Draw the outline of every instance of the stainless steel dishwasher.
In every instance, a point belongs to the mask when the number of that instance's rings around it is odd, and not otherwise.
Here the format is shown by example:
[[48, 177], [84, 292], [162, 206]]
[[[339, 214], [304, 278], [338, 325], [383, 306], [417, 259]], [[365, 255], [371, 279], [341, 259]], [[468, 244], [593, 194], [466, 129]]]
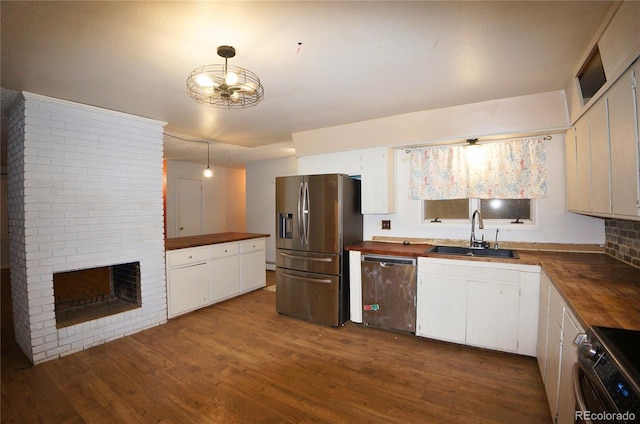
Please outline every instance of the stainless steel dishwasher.
[[373, 255], [363, 255], [361, 261], [363, 320], [363, 324], [384, 328], [415, 333], [416, 319], [416, 289], [417, 285], [416, 262], [414, 258]]

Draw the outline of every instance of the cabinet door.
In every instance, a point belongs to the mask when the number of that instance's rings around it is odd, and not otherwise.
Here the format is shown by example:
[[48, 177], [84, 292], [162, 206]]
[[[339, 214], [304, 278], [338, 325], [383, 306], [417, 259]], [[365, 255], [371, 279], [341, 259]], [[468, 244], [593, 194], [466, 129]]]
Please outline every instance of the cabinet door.
[[578, 190], [577, 161], [577, 153], [576, 146], [575, 129], [571, 128], [567, 133], [565, 139], [565, 155], [566, 177], [566, 185], [567, 207], [569, 211], [578, 211]]
[[577, 184], [576, 190], [577, 200], [577, 211], [589, 212], [592, 210], [591, 173], [591, 156], [590, 145], [589, 122], [589, 116], [586, 115], [577, 121], [575, 127], [576, 142]]
[[547, 350], [548, 346], [549, 320], [549, 304], [550, 282], [547, 276], [542, 272], [540, 280], [540, 289], [539, 312], [537, 347], [536, 355], [543, 382], [546, 383], [546, 377], [547, 359], [548, 355]]
[[610, 146], [609, 139], [608, 116], [608, 103], [607, 98], [602, 98], [589, 110], [590, 124], [591, 168], [592, 200], [593, 213], [601, 214], [611, 214], [611, 208]]
[[240, 291], [245, 292], [266, 286], [266, 267], [265, 250], [259, 250], [249, 253], [245, 253], [240, 256], [240, 280], [241, 284]]
[[417, 297], [417, 308], [416, 312], [417, 320], [416, 335], [460, 343], [465, 343], [466, 331], [467, 287], [467, 279], [428, 274], [419, 274]]
[[561, 343], [562, 331], [561, 323], [550, 317], [549, 322], [547, 357], [546, 380], [544, 383], [552, 418], [556, 417], [558, 408], [559, 386], [559, 382], [561, 366], [561, 359], [562, 347]]
[[467, 317], [466, 340], [467, 344], [505, 351], [516, 352], [518, 347], [519, 284], [469, 280], [467, 290]]
[[[610, 139], [611, 143], [612, 197], [612, 211], [614, 215], [620, 215], [637, 217], [639, 213], [639, 186], [638, 141], [637, 114], [637, 94], [632, 85], [633, 69], [621, 77], [608, 92]], [[636, 69], [640, 67], [637, 63]]]
[[395, 200], [394, 155], [392, 149], [383, 148], [364, 151], [361, 154], [361, 210], [363, 214], [393, 213], [395, 209]]
[[207, 263], [201, 263], [180, 268], [170, 269], [168, 281], [168, 316], [171, 318], [180, 314], [205, 306], [208, 302], [209, 295], [208, 282], [208, 268]]
[[561, 365], [559, 386], [558, 415], [557, 424], [574, 424], [575, 398], [573, 388], [573, 368], [578, 359], [578, 349], [574, 342], [578, 333], [582, 332], [571, 316], [565, 310], [562, 339]]
[[209, 290], [211, 303], [217, 302], [238, 294], [240, 291], [240, 268], [238, 255], [215, 258], [210, 261], [210, 269]]

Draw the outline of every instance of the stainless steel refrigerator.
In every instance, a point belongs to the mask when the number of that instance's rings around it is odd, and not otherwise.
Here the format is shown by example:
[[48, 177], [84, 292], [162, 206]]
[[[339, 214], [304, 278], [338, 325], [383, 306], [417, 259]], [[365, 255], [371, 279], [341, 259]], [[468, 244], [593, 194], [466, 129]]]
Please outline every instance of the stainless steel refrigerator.
[[349, 319], [349, 256], [343, 247], [362, 241], [362, 219], [360, 203], [360, 181], [341, 174], [280, 177], [276, 179], [276, 308], [279, 313], [320, 324], [337, 327]]

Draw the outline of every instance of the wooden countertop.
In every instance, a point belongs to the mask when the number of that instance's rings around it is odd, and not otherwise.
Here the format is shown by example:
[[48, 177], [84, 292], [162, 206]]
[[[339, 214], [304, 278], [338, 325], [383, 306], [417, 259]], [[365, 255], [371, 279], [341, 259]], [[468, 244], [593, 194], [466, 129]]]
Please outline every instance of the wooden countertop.
[[186, 248], [231, 242], [271, 236], [268, 234], [244, 233], [238, 232], [227, 232], [223, 233], [220, 233], [182, 237], [165, 239], [165, 251]]
[[405, 245], [398, 243], [366, 241], [346, 248], [350, 250], [356, 250], [364, 253], [416, 257], [436, 257], [463, 260], [516, 263], [531, 265], [540, 265], [545, 273], [565, 300], [580, 323], [585, 329], [592, 326], [601, 326], [640, 330], [640, 270], [602, 253], [585, 253], [557, 251], [517, 250], [521, 259], [473, 258], [425, 253], [433, 246], [429, 244], [415, 244]]

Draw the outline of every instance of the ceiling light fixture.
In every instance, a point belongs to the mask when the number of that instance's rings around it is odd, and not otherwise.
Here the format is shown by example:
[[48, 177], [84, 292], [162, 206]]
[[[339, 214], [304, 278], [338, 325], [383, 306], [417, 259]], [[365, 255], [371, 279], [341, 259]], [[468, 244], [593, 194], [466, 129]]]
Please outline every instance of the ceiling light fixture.
[[204, 177], [209, 178], [210, 178], [213, 176], [213, 172], [210, 167], [210, 145], [207, 141], [207, 167], [204, 171], [203, 173]]
[[199, 103], [209, 104], [217, 107], [231, 109], [240, 109], [254, 106], [263, 99], [264, 89], [257, 75], [250, 71], [240, 67], [228, 65], [228, 59], [234, 57], [236, 53], [235, 48], [231, 46], [219, 46], [216, 53], [225, 60], [224, 65], [220, 64], [207, 65], [197, 68], [190, 73], [186, 82], [187, 92], [189, 96]]

